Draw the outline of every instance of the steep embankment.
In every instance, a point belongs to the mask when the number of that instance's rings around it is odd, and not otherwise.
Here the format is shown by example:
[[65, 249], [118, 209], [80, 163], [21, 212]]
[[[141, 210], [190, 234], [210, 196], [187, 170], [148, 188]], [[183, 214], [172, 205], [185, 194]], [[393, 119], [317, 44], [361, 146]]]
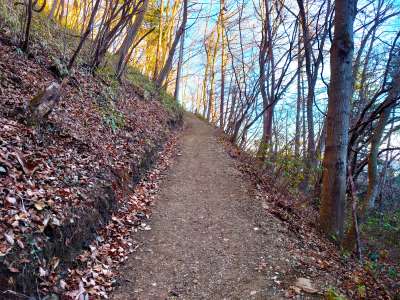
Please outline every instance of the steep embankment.
[[[25, 108], [30, 99], [52, 82], [59, 80], [51, 51], [40, 44], [33, 44], [29, 55], [22, 53], [4, 33], [0, 31], [0, 227], [0, 292], [10, 289], [29, 295], [39, 291], [46, 292], [62, 291], [66, 284], [61, 278], [68, 278], [67, 268], [72, 268], [79, 264], [75, 259], [82, 249], [88, 248], [98, 229], [104, 226], [112, 218], [112, 212], [131, 196], [135, 186], [153, 163], [171, 134], [171, 129], [180, 123], [180, 112], [174, 108], [165, 109], [156, 93], [144, 100], [139, 88], [126, 83], [120, 85], [110, 77], [99, 76], [95, 77], [81, 68], [69, 77], [59, 104], [40, 128], [28, 127], [25, 120]], [[140, 226], [141, 212], [147, 209], [143, 199], [132, 204], [137, 206], [138, 216], [133, 215], [129, 221], [136, 226]], [[1, 298], [11, 296], [2, 293]]]

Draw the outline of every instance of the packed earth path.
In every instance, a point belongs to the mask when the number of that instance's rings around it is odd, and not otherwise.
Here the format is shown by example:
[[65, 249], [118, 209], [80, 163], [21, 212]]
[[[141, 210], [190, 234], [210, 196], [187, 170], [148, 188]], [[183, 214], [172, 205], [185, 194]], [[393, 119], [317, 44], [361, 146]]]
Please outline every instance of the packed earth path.
[[278, 220], [265, 214], [261, 203], [254, 195], [252, 186], [235, 167], [236, 162], [226, 152], [222, 144], [218, 142], [214, 129], [202, 121], [191, 115], [185, 115], [186, 128], [181, 139], [180, 154], [168, 173], [160, 188], [150, 223], [151, 229], [135, 236], [140, 246], [119, 270], [121, 274], [120, 285], [112, 295], [113, 299], [283, 299], [285, 291], [278, 286], [290, 269], [291, 259], [282, 246], [288, 243], [284, 235], [285, 229]]

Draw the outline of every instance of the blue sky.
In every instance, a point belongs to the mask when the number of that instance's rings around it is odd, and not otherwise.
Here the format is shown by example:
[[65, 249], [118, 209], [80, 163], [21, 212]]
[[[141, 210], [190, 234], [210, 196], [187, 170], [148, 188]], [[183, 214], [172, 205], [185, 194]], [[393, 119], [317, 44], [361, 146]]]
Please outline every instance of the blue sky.
[[[206, 25], [209, 33], [217, 21], [219, 9], [219, 1], [208, 1], [191, 2], [196, 4], [191, 7], [192, 10], [189, 21], [189, 29], [187, 33], [185, 44], [185, 53], [186, 57], [183, 71], [183, 75], [186, 83], [181, 90], [180, 98], [189, 110], [192, 106], [191, 104], [201, 86], [201, 81], [204, 73], [205, 55], [202, 42]], [[293, 136], [294, 128], [295, 102], [296, 96], [296, 86], [294, 85], [286, 93], [284, 101], [279, 103], [276, 109], [276, 113], [277, 119], [284, 118], [288, 115], [290, 119], [289, 124], [289, 132]], [[249, 43], [260, 40], [259, 29], [261, 25], [254, 14], [253, 7], [253, 1], [244, 1], [247, 5], [244, 13], [248, 18], [244, 26], [244, 40]], [[378, 35], [376, 45], [381, 48], [383, 58], [385, 56], [383, 45], [393, 37], [393, 33], [400, 28], [400, 17], [395, 17], [385, 24]], [[319, 109], [324, 111], [327, 103], [327, 98], [326, 87], [320, 79], [317, 85], [317, 94], [316, 103]], [[327, 53], [325, 59], [323, 76], [329, 83], [329, 54]], [[228, 10], [227, 15], [235, 10], [237, 1], [232, 1], [226, 0]], [[248, 50], [246, 57], [257, 54], [257, 49], [255, 45], [253, 48]], [[295, 0], [285, 1], [294, 10], [296, 11], [297, 5]], [[322, 115], [317, 108], [314, 108], [316, 121], [321, 119]], [[356, 49], [360, 36], [358, 32], [355, 37]], [[394, 5], [400, 9], [400, 0], [395, 0]], [[358, 7], [363, 6], [367, 1], [359, 1]], [[355, 24], [356, 29], [359, 25], [359, 20], [360, 14]], [[219, 75], [217, 72], [217, 78], [216, 82], [218, 87], [219, 81]], [[326, 45], [326, 50], [329, 51], [329, 41]], [[376, 5], [379, 1], [373, 1], [371, 5]], [[209, 19], [205, 18], [208, 14], [213, 16]], [[218, 58], [216, 68], [219, 69], [219, 60]], [[220, 91], [217, 87], [216, 91], [218, 96]], [[194, 18], [199, 17], [193, 25]], [[316, 129], [321, 125], [317, 122]], [[373, 50], [379, 52], [379, 47]], [[296, 63], [292, 67], [298, 67]], [[201, 8], [201, 12], [197, 11]]]

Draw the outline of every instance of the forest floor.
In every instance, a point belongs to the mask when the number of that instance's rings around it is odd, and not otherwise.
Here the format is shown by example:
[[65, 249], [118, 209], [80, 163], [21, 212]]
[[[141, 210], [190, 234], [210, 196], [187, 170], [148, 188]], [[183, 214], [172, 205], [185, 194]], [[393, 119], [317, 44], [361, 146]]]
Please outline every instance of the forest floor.
[[139, 245], [137, 252], [133, 253], [119, 270], [122, 277], [119, 281], [120, 285], [112, 295], [112, 299], [206, 299], [279, 299], [301, 295], [302, 299], [320, 299], [328, 286], [336, 285], [334, 274], [330, 275], [326, 272], [317, 275], [312, 271], [307, 274], [299, 267], [307, 257], [307, 252], [297, 256], [295, 246], [298, 238], [289, 232], [288, 225], [267, 212], [265, 203], [257, 196], [253, 185], [237, 168], [238, 162], [229, 156], [224, 147], [217, 139], [215, 129], [190, 114], [185, 116], [186, 128], [182, 136], [179, 148], [180, 154], [160, 187], [150, 224], [151, 229], [135, 236]]

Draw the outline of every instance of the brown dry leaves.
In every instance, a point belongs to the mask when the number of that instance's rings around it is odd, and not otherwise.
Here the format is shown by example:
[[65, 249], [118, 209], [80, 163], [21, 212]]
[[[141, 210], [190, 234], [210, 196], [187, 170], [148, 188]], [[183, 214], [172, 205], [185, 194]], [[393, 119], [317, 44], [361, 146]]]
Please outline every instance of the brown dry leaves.
[[75, 269], [69, 269], [65, 290], [70, 290], [73, 286], [77, 287], [81, 281], [80, 288], [64, 293], [65, 295], [74, 297], [82, 291], [82, 286], [89, 295], [107, 298], [107, 294], [112, 290], [115, 285], [116, 275], [114, 271], [118, 265], [127, 260], [130, 253], [134, 252], [137, 247], [133, 239], [133, 234], [139, 230], [149, 230], [150, 228], [145, 222], [149, 217], [150, 211], [150, 207], [158, 190], [159, 184], [175, 153], [177, 137], [173, 136], [168, 142], [160, 156], [156, 165], [136, 187], [133, 193], [126, 197], [117, 211], [113, 214], [111, 222], [98, 232], [96, 240], [90, 244], [89, 249], [80, 254], [77, 259], [85, 266]]
[[[20, 274], [29, 266], [36, 266], [34, 271], [38, 278], [38, 287], [43, 293], [54, 292], [80, 291], [82, 296], [85, 292], [99, 296], [106, 295], [115, 279], [112, 267], [126, 259], [126, 255], [137, 247], [130, 239], [131, 232], [139, 229], [148, 212], [163, 168], [167, 166], [176, 138], [172, 138], [161, 155], [159, 165], [132, 191], [131, 177], [137, 177], [142, 159], [170, 136], [168, 122], [170, 115], [158, 101], [140, 101], [128, 85], [119, 87], [119, 99], [113, 104], [124, 117], [124, 127], [114, 131], [107, 125], [99, 107], [98, 99], [107, 86], [103, 81], [83, 72], [76, 72], [66, 86], [59, 105], [50, 115], [49, 122], [39, 130], [27, 127], [24, 123], [23, 110], [28, 100], [55, 79], [49, 70], [51, 54], [32, 47], [32, 58], [19, 54], [14, 46], [5, 45], [0, 40], [0, 77], [0, 203], [0, 259], [9, 271], [9, 284], [14, 285], [12, 274]], [[65, 225], [79, 221], [76, 211], [91, 211], [95, 205], [92, 194], [100, 177], [112, 182], [113, 192], [120, 207], [114, 214], [109, 224], [104, 224], [104, 229], [97, 233], [97, 239], [80, 254], [67, 273], [59, 274], [65, 267], [63, 257], [43, 255], [43, 249], [60, 236], [61, 228]], [[70, 237], [66, 237], [65, 248], [69, 249]]]
[[[296, 278], [285, 283], [286, 293], [287, 298], [295, 298], [300, 293], [304, 292], [313, 293], [317, 292], [317, 286], [312, 285], [317, 279], [322, 286], [318, 287], [318, 293], [324, 293], [329, 282], [341, 292], [353, 299], [364, 299], [368, 298], [379, 299], [391, 299], [390, 293], [385, 286], [385, 282], [367, 270], [352, 257], [344, 258], [337, 247], [323, 237], [317, 228], [317, 222], [318, 212], [308, 199], [301, 195], [295, 196], [286, 189], [284, 185], [279, 185], [276, 177], [267, 170], [261, 170], [260, 162], [245, 153], [243, 153], [230, 143], [225, 137], [221, 135], [221, 141], [227, 149], [228, 154], [240, 162], [238, 167], [243, 174], [253, 182], [256, 190], [256, 196], [261, 202], [266, 212], [281, 220], [288, 230], [288, 245], [286, 251], [297, 266], [289, 272]], [[306, 277], [310, 277], [314, 279], [310, 281]]]

